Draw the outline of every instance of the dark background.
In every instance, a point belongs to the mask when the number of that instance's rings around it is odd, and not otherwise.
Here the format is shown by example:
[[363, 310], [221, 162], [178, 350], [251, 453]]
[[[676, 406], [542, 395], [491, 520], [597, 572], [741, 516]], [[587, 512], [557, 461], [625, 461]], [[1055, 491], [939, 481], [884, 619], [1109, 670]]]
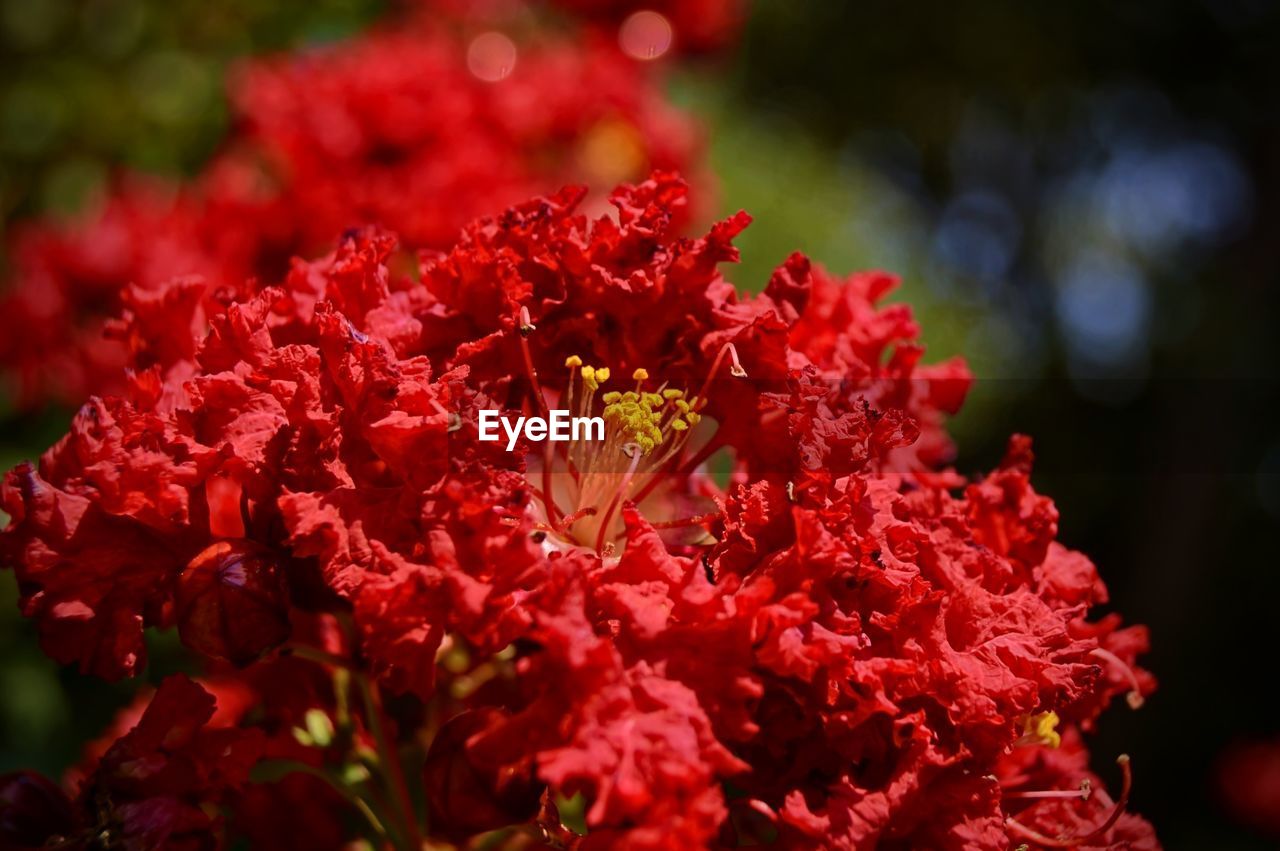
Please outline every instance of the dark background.
[[[1113, 708], [1093, 745], [1098, 766], [1124, 751], [1134, 758], [1134, 809], [1151, 818], [1169, 848], [1268, 848], [1276, 842], [1235, 824], [1218, 791], [1217, 760], [1227, 745], [1280, 736], [1280, 714], [1267, 697], [1278, 672], [1280, 446], [1274, 364], [1280, 234], [1279, 5], [1265, 2], [811, 2], [755, 2], [744, 40], [719, 56], [672, 61], [671, 96], [704, 115], [722, 211], [748, 208], [758, 221], [742, 238], [743, 265], [729, 275], [744, 288], [758, 288], [787, 252], [801, 248], [836, 272], [878, 265], [904, 274], [903, 298], [917, 305], [933, 355], [966, 354], [980, 379], [956, 424], [960, 472], [976, 473], [997, 463], [1011, 431], [1034, 435], [1039, 462], [1034, 482], [1059, 503], [1062, 541], [1095, 558], [1125, 619], [1151, 625], [1154, 649], [1146, 662], [1162, 684], [1141, 711]], [[4, 220], [75, 210], [120, 164], [173, 175], [196, 168], [224, 131], [220, 80], [226, 60], [240, 54], [340, 37], [375, 19], [380, 3], [340, 0], [305, 4], [108, 2], [0, 2], [0, 196]], [[0, 770], [20, 765], [59, 772], [137, 686], [90, 683], [44, 659], [14, 612], [12, 579], [0, 576]], [[38, 453], [65, 426], [66, 411], [2, 416], [0, 462]], [[182, 663], [176, 648], [159, 638], [150, 679]]]

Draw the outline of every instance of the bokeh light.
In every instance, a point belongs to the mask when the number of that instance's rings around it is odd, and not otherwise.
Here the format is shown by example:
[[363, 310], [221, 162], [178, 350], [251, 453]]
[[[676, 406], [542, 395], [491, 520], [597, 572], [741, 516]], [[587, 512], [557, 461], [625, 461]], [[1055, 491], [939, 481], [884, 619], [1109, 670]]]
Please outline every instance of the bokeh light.
[[471, 73], [477, 78], [487, 82], [498, 82], [508, 77], [514, 71], [517, 59], [517, 49], [515, 43], [503, 33], [492, 31], [476, 36], [470, 43], [467, 50], [467, 66]]
[[671, 49], [674, 37], [673, 29], [668, 19], [661, 14], [651, 10], [641, 10], [630, 15], [622, 24], [619, 30], [619, 43], [624, 53], [636, 59], [645, 61], [657, 59], [665, 54]]

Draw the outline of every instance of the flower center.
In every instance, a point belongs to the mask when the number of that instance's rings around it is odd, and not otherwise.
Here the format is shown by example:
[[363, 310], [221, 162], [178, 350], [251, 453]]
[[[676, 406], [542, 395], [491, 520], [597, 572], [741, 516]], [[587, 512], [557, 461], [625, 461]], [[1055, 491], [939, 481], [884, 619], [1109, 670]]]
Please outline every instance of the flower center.
[[[699, 411], [705, 400], [664, 384], [650, 389], [648, 370], [640, 368], [632, 372], [633, 387], [624, 391], [604, 389], [611, 377], [609, 368], [591, 366], [574, 354], [564, 362], [571, 375], [561, 399], [573, 417], [602, 417], [605, 425], [603, 439], [593, 440], [590, 428], [578, 438], [559, 444], [548, 443], [541, 458], [531, 460], [531, 466], [540, 467], [546, 530], [571, 543], [611, 554], [622, 531], [621, 507], [629, 500], [639, 504], [651, 496], [668, 505], [648, 507], [647, 515], [665, 516], [677, 501], [661, 488], [682, 481], [681, 462], [697, 425], [703, 420]], [[690, 526], [704, 521], [701, 517], [689, 518]]]
[[[589, 547], [606, 556], [614, 555], [625, 531], [622, 508], [627, 501], [635, 504], [654, 528], [662, 531], [666, 540], [678, 534], [685, 545], [711, 542], [706, 525], [721, 515], [715, 500], [694, 490], [713, 490], [713, 484], [701, 489], [691, 488], [691, 476], [720, 446], [714, 426], [701, 415], [713, 377], [727, 359], [731, 376], [744, 379], [747, 375], [731, 342], [719, 350], [697, 395], [690, 395], [686, 389], [651, 384], [648, 369], [638, 368], [632, 372], [633, 387], [627, 390], [602, 390], [612, 377], [609, 367], [587, 365], [579, 355], [571, 355], [563, 362], [570, 375], [558, 402], [575, 418], [600, 416], [605, 424], [603, 440], [591, 439], [599, 432], [588, 427], [567, 441], [546, 441], [542, 452], [529, 458], [529, 479], [541, 507], [540, 530], [571, 546]], [[533, 403], [544, 414], [551, 408], [535, 368], [528, 338], [537, 330], [526, 308], [521, 308], [517, 331], [524, 367], [531, 386]]]

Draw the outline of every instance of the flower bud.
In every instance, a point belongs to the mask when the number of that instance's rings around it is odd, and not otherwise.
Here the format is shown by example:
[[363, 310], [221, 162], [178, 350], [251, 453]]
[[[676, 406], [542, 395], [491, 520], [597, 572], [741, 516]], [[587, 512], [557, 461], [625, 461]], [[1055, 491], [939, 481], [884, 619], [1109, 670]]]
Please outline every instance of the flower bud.
[[227, 660], [238, 666], [248, 665], [266, 651], [286, 640], [290, 634], [288, 611], [277, 559], [270, 551], [246, 541], [223, 541], [206, 548], [190, 562], [179, 578], [176, 603], [178, 630], [184, 644], [206, 656]]

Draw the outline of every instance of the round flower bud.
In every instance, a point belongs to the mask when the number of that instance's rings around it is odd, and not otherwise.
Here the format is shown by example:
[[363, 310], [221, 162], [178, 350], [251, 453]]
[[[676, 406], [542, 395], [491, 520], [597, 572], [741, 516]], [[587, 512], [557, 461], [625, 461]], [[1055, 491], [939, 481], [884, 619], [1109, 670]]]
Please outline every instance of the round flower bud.
[[238, 666], [248, 665], [266, 651], [286, 640], [290, 634], [288, 611], [276, 557], [268, 550], [247, 541], [222, 541], [209, 546], [191, 561], [180, 576], [176, 600], [178, 630], [183, 644], [206, 656], [227, 660]]

